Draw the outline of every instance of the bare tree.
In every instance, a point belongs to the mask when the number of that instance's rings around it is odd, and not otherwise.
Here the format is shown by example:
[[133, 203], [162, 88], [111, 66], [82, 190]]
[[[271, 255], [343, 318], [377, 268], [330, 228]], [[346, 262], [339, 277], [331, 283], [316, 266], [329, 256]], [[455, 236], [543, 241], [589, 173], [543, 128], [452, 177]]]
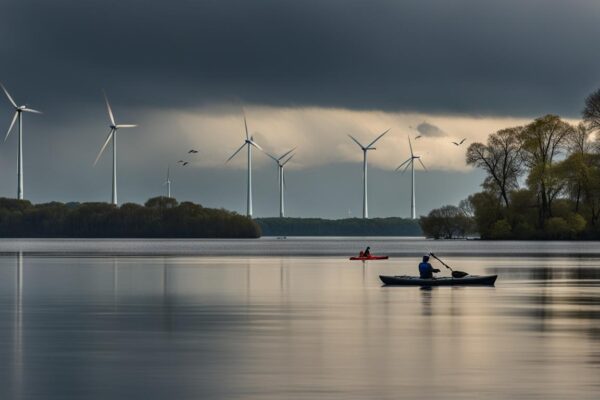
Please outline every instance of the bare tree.
[[600, 130], [600, 88], [593, 93], [588, 96], [585, 101], [585, 106], [582, 115], [584, 120], [587, 124], [589, 129], [592, 131]]
[[467, 150], [466, 158], [467, 164], [482, 168], [487, 174], [484, 184], [495, 189], [503, 200], [506, 207], [509, 207], [509, 195], [510, 191], [518, 188], [518, 178], [523, 172], [521, 160], [521, 145], [520, 138], [523, 127], [514, 127], [501, 130], [489, 136], [487, 144], [477, 143], [472, 143]]

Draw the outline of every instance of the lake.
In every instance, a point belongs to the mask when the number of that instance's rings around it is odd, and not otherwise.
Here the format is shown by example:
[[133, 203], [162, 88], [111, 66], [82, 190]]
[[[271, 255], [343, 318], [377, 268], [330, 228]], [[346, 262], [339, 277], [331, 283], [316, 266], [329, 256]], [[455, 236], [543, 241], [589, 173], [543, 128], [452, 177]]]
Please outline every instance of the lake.
[[[286, 240], [267, 238], [256, 240], [1, 240], [0, 247], [0, 399], [293, 399], [597, 399], [600, 392], [600, 242], [532, 242], [430, 241], [414, 238], [290, 238]], [[426, 290], [415, 287], [382, 287], [379, 274], [416, 274], [417, 256], [431, 249], [456, 268], [475, 274], [499, 274], [495, 287], [443, 287]], [[348, 261], [346, 257], [368, 243], [374, 252], [395, 255], [391, 260], [364, 263]]]

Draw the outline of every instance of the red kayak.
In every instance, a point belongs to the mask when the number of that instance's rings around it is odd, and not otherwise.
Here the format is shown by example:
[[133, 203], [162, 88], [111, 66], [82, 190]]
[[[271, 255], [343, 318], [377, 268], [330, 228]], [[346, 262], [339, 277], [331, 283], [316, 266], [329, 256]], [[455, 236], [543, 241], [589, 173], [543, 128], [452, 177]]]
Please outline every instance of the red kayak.
[[388, 256], [375, 256], [371, 255], [373, 256], [366, 256], [368, 257], [362, 256], [354, 257], [350, 257], [350, 260], [359, 260], [363, 261], [370, 260], [385, 260], [389, 258]]

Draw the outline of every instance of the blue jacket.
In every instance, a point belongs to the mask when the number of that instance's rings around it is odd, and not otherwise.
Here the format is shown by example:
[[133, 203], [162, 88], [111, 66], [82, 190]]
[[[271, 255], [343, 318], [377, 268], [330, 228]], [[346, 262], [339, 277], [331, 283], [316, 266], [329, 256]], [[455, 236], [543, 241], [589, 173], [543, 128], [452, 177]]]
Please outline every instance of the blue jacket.
[[418, 267], [419, 269], [420, 277], [424, 279], [429, 279], [433, 277], [433, 270], [434, 270], [431, 264], [427, 262], [421, 262]]

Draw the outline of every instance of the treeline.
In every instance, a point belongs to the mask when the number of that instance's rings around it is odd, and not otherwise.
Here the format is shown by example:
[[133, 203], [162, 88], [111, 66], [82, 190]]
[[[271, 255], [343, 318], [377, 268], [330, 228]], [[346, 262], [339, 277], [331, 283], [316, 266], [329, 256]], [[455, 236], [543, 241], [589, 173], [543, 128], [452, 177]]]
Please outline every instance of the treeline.
[[592, 136], [600, 130], [600, 89], [586, 98], [582, 124], [573, 126], [555, 115], [547, 115], [539, 118], [526, 125], [503, 129], [490, 135], [486, 143], [472, 143], [467, 150], [466, 158], [467, 164], [480, 168], [486, 173], [481, 192], [471, 195], [461, 208], [464, 214], [472, 219], [481, 237], [485, 239], [600, 239], [600, 141]]
[[425, 236], [437, 239], [449, 239], [464, 238], [472, 235], [476, 235], [477, 228], [472, 217], [469, 214], [467, 201], [461, 201], [458, 207], [449, 205], [433, 210], [426, 216], [422, 216], [419, 222]]
[[315, 218], [260, 218], [255, 220], [260, 226], [263, 235], [270, 236], [421, 236], [422, 234], [418, 221], [409, 219], [399, 218], [391, 217], [393, 218], [374, 218], [368, 219], [354, 218], [334, 220]]
[[106, 203], [63, 203], [55, 202], [33, 205], [30, 201], [0, 198], [0, 237], [8, 238], [32, 237], [56, 238], [60, 237], [77, 238], [236, 238], [256, 238], [260, 236], [260, 227], [249, 218], [225, 210], [205, 208], [191, 202], [178, 202], [174, 198], [157, 197], [149, 199], [144, 205], [126, 203], [119, 207]]

